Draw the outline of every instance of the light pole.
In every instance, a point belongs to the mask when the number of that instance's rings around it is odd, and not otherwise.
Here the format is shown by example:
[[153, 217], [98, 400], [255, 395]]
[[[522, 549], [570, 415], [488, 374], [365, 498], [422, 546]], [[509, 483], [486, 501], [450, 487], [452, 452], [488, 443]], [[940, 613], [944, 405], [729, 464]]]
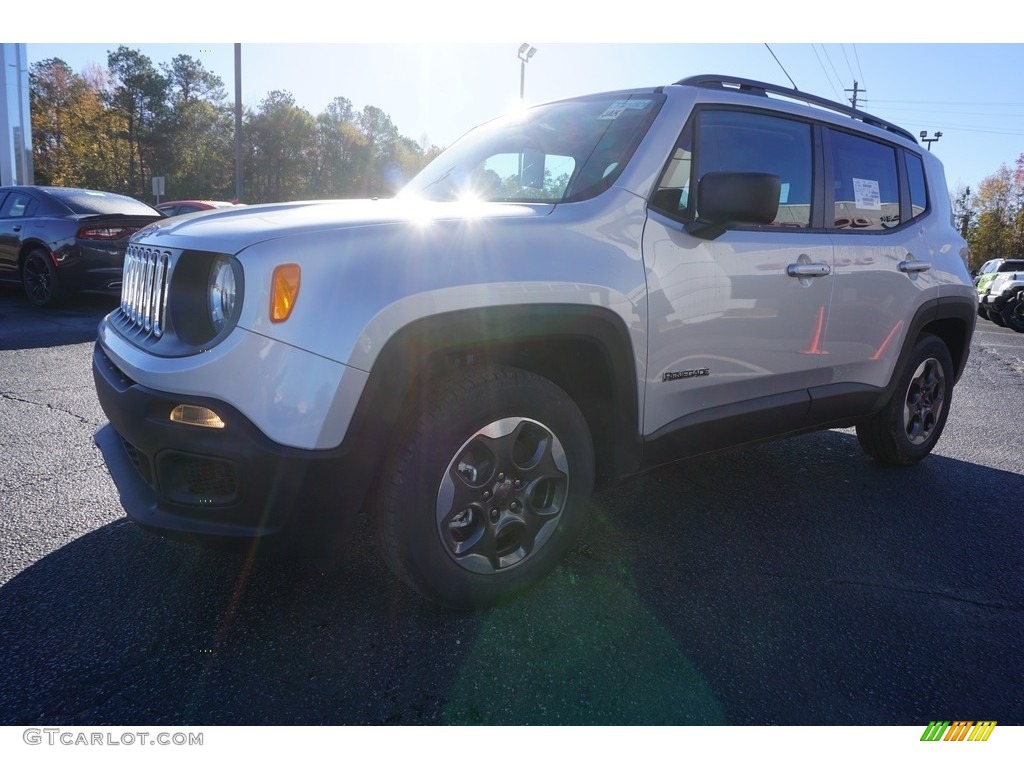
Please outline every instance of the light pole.
[[937, 142], [941, 137], [943, 135], [941, 131], [936, 131], [934, 137], [930, 138], [927, 137], [927, 131], [921, 131], [919, 135], [923, 143], [927, 143], [927, 148], [930, 152], [931, 145], [933, 142]]
[[235, 135], [234, 139], [235, 149], [235, 202], [241, 203], [243, 199], [243, 160], [242, 137], [242, 102], [241, 79], [241, 44], [235, 42], [234, 47], [235, 106]]
[[525, 69], [526, 65], [537, 52], [536, 48], [527, 43], [523, 43], [518, 50], [518, 57], [521, 63], [520, 98], [521, 103], [524, 99], [525, 87]]

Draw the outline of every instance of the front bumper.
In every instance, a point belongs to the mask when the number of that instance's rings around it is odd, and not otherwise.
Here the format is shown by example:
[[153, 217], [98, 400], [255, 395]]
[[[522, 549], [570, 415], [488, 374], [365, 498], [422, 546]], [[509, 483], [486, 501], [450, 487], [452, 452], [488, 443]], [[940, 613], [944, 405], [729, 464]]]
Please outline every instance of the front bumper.
[[1019, 300], [1024, 292], [1019, 290], [1003, 291], [999, 294], [994, 294], [990, 293], [982, 296], [980, 302], [982, 306], [988, 309], [994, 309], [997, 311], [1001, 311], [1008, 301], [1015, 300]]
[[[372, 477], [351, 447], [353, 440], [333, 450], [305, 450], [275, 444], [235, 408], [214, 399], [164, 393], [140, 385], [120, 371], [97, 342], [93, 356], [93, 373], [98, 399], [110, 423], [95, 435], [128, 517], [149, 530], [172, 537], [204, 541], [261, 539], [316, 552], [335, 549], [348, 539]], [[218, 413], [226, 424], [222, 430], [170, 422], [170, 410], [182, 403], [204, 406]]]

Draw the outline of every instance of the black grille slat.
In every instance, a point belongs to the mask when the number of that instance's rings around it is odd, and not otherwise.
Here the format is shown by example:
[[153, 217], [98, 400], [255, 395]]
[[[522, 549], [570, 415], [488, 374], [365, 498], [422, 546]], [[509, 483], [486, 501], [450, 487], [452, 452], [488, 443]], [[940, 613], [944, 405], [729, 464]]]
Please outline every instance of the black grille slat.
[[121, 438], [121, 442], [130, 461], [136, 470], [148, 485], [152, 485], [152, 475], [150, 465], [148, 458], [124, 438]]

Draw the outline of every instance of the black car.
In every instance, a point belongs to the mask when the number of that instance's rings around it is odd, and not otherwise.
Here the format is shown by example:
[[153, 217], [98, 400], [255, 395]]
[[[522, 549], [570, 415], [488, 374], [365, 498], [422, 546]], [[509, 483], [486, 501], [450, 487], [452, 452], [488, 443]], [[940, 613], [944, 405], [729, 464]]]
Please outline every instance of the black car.
[[21, 283], [29, 300], [39, 306], [51, 306], [75, 290], [114, 291], [120, 288], [124, 256], [128, 240], [132, 234], [151, 222], [164, 218], [159, 211], [130, 197], [96, 190], [55, 187], [12, 186], [0, 188], [0, 280]]

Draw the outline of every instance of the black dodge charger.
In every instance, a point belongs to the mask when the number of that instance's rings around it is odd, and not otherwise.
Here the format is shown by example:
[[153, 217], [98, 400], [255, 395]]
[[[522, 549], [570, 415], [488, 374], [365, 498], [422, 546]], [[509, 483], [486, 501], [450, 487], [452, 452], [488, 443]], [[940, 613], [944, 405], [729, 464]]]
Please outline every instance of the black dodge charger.
[[85, 290], [113, 292], [119, 290], [125, 251], [130, 235], [149, 223], [164, 218], [159, 211], [130, 197], [96, 190], [54, 187], [10, 186], [0, 188], [0, 280], [21, 283], [29, 300], [39, 306], [53, 305], [72, 292]]

